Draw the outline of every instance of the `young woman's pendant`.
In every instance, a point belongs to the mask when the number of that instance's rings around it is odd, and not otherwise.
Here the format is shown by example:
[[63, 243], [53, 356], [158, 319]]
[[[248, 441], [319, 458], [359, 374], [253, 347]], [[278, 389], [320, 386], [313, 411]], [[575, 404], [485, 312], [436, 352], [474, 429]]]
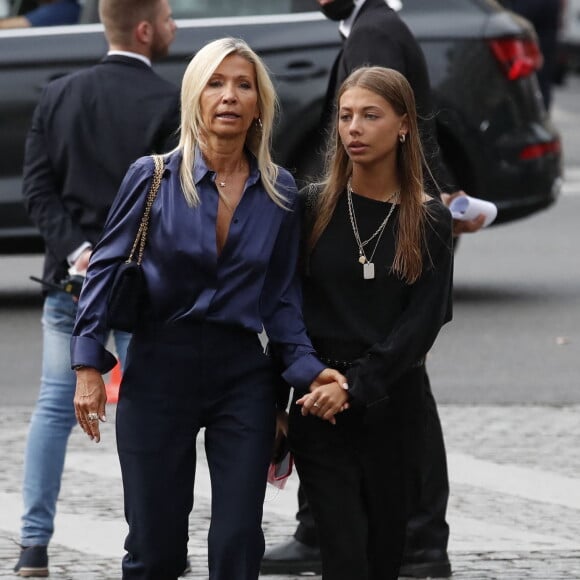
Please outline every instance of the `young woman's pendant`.
[[361, 254], [358, 260], [360, 264], [365, 264], [366, 260], [366, 258], [365, 256]]
[[363, 264], [363, 278], [366, 279], [374, 279], [375, 277], [374, 263], [370, 262], [368, 262]]

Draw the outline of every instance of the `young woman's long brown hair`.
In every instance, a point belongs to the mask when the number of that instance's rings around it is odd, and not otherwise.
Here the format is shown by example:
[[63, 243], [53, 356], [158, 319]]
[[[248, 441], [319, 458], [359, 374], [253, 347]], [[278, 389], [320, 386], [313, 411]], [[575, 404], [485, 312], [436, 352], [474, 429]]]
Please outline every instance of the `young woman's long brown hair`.
[[[355, 87], [367, 89], [385, 99], [399, 116], [407, 114], [408, 132], [404, 143], [398, 142], [397, 159], [396, 166], [400, 181], [399, 210], [396, 241], [396, 251], [391, 270], [403, 280], [409, 283], [415, 282], [421, 274], [423, 265], [423, 251], [425, 239], [426, 208], [424, 202], [422, 161], [423, 157], [417, 124], [416, 111], [413, 91], [404, 76], [395, 70], [381, 67], [363, 67], [353, 72], [344, 82], [339, 91], [337, 99], [338, 104], [345, 91]], [[340, 140], [337, 119], [338, 115], [337, 111], [327, 154], [325, 176], [321, 184], [322, 188], [317, 200], [312, 230], [308, 242], [309, 250], [313, 249], [329, 222], [339, 199], [344, 193], [352, 173], [352, 164]]]

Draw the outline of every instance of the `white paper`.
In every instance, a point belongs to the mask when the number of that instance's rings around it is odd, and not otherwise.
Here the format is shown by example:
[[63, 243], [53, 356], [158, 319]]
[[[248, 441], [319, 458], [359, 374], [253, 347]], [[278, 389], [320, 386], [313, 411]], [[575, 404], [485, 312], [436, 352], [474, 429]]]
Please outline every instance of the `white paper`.
[[460, 195], [453, 199], [449, 207], [453, 218], [458, 220], [467, 221], [475, 219], [481, 214], [485, 215], [485, 219], [483, 227], [487, 227], [494, 221], [497, 216], [497, 208], [495, 204], [486, 200], [465, 195]]

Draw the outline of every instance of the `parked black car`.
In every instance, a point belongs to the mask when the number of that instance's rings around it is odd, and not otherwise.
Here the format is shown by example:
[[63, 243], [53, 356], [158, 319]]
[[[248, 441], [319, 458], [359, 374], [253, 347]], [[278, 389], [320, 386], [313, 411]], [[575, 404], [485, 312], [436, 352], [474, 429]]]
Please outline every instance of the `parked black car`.
[[[551, 205], [559, 194], [561, 169], [560, 140], [544, 110], [534, 73], [540, 60], [531, 31], [505, 11], [493, 0], [403, 0], [401, 14], [417, 37], [425, 53], [433, 85], [437, 124], [443, 155], [461, 187], [472, 194], [495, 202], [499, 208], [497, 223], [517, 219]], [[277, 161], [295, 171], [299, 178], [311, 170], [323, 137], [319, 124], [329, 72], [340, 44], [336, 24], [326, 20], [318, 11], [316, 0], [171, 0], [179, 30], [169, 58], [156, 66], [161, 74], [178, 84], [191, 55], [208, 41], [227, 35], [242, 37], [261, 54], [273, 75], [282, 103], [282, 115], [276, 131], [274, 147]], [[38, 234], [26, 217], [21, 200], [21, 173], [25, 137], [34, 107], [44, 85], [50, 80], [96, 62], [104, 53], [106, 46], [97, 15], [96, 0], [84, 0], [83, 24], [74, 26], [0, 31], [0, 253], [39, 251], [42, 247]]]

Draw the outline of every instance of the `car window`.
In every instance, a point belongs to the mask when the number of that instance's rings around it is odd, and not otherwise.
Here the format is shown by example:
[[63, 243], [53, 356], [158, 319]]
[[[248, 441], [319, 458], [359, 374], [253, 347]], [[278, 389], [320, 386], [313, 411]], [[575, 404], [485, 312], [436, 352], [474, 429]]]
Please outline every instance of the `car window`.
[[284, 14], [318, 10], [318, 3], [314, 0], [198, 0], [170, 0], [174, 18], [202, 18], [261, 15], [270, 14]]
[[[430, 10], [453, 11], [470, 12], [479, 11], [480, 9], [475, 2], [468, 0], [437, 0], [437, 8], [430, 8]], [[415, 12], [424, 12], [426, 9], [426, 0], [397, 0], [397, 3], [401, 5], [402, 11], [406, 13]], [[391, 0], [389, 3], [394, 4]]]

